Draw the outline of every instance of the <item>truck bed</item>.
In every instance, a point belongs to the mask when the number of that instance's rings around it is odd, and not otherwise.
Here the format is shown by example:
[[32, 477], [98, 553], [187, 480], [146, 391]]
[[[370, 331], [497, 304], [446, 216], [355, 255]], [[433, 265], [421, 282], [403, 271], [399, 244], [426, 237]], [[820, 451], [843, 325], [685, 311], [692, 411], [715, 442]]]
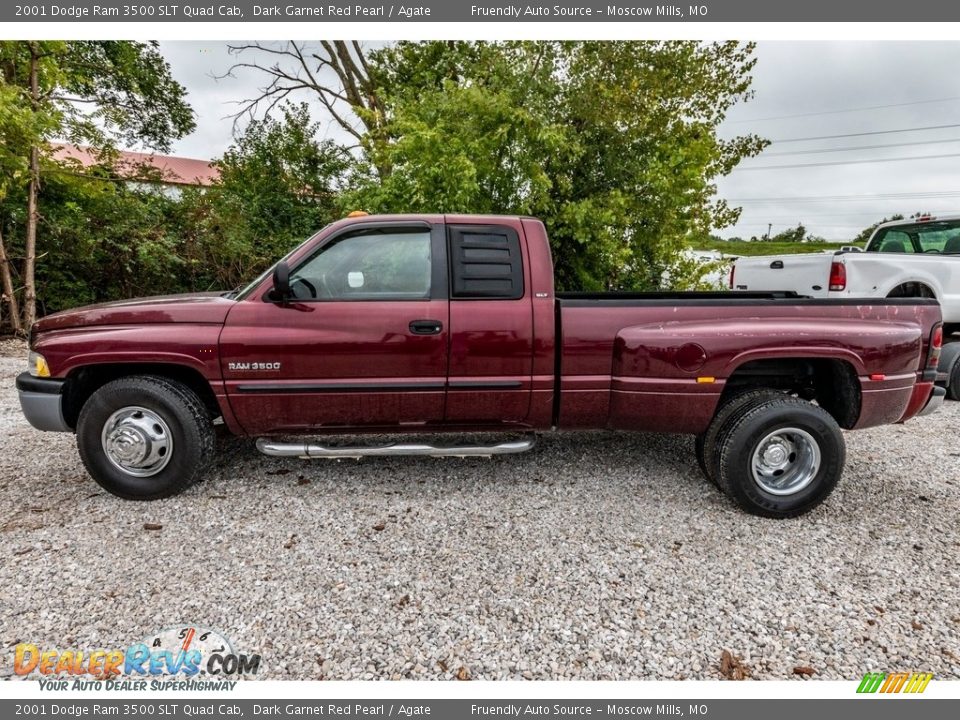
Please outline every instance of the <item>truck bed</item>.
[[[824, 372], [824, 360], [837, 360], [857, 382], [859, 412], [847, 425], [859, 428], [899, 421], [908, 413], [932, 330], [939, 320], [937, 301], [925, 299], [828, 299], [801, 297], [791, 292], [707, 292], [669, 293], [556, 293], [558, 401], [556, 415], [560, 427], [597, 427], [699, 433], [707, 426], [728, 384], [743, 377], [743, 373]], [[801, 366], [804, 357], [811, 357], [808, 369]]]

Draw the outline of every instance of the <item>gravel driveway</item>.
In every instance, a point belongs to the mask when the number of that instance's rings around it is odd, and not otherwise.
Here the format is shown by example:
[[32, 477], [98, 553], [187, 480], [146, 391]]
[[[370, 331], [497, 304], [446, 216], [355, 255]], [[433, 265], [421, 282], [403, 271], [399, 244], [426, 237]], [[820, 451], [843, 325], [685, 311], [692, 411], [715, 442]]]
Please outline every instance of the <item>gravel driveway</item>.
[[799, 520], [769, 521], [741, 514], [697, 472], [690, 437], [593, 433], [546, 436], [531, 454], [487, 460], [427, 459], [367, 459], [362, 462], [288, 461], [261, 457], [248, 442], [223, 439], [221, 460], [205, 481], [178, 498], [150, 503], [124, 502], [103, 492], [84, 472], [72, 436], [36, 432], [22, 419], [12, 381], [25, 365], [23, 345], [7, 342], [0, 358], [0, 535], [4, 556], [0, 572], [0, 674], [11, 675], [13, 647], [18, 641], [65, 648], [124, 647], [161, 628], [185, 622], [221, 629], [239, 649], [263, 654], [260, 679], [449, 678], [715, 679], [721, 677], [721, 655], [726, 649], [753, 678], [791, 678], [798, 667], [812, 668], [814, 678], [859, 679], [865, 671], [924, 670], [943, 678], [960, 679], [960, 403], [948, 403], [937, 415], [896, 426], [848, 434], [848, 466], [840, 487], [822, 507]]

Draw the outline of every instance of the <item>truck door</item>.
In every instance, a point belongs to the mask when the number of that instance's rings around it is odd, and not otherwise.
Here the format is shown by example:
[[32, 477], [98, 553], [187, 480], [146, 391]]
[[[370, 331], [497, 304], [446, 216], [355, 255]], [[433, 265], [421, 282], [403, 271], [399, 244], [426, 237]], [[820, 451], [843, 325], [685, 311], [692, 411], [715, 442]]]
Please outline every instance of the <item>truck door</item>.
[[290, 284], [295, 297], [284, 303], [273, 297], [270, 282], [232, 309], [221, 336], [220, 349], [226, 392], [239, 423], [251, 434], [361, 426], [383, 428], [438, 424], [443, 421], [449, 330], [446, 248], [443, 226], [419, 222], [386, 222], [352, 225], [326, 239], [320, 247], [290, 268]]
[[446, 414], [448, 424], [494, 425], [504, 423], [524, 423], [529, 413], [532, 383], [533, 337], [532, 303], [522, 250], [523, 229], [520, 221], [503, 219], [491, 224], [470, 224], [457, 222], [456, 218], [448, 218], [447, 235], [450, 264], [450, 352]]

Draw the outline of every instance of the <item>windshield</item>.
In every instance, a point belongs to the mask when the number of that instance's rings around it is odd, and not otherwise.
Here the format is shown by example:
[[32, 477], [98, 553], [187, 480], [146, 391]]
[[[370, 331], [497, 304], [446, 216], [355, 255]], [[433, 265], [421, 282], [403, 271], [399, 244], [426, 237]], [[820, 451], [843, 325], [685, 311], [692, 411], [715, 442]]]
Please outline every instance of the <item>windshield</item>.
[[867, 248], [867, 252], [902, 253], [924, 253], [949, 255], [960, 254], [960, 219], [945, 221], [930, 221], [879, 229], [874, 236]]

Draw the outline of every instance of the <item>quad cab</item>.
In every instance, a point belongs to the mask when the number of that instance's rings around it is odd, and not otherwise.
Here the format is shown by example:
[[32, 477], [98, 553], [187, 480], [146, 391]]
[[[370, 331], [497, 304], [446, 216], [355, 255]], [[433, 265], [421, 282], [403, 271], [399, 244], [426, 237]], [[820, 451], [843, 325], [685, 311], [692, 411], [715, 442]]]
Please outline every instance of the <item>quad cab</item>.
[[[76, 433], [80, 456], [94, 480], [119, 497], [143, 501], [175, 495], [199, 479], [214, 455], [214, 420], [236, 435], [254, 438], [267, 455], [311, 458], [392, 455], [495, 455], [528, 450], [536, 433], [555, 430], [606, 429], [693, 434], [698, 464], [706, 476], [745, 511], [769, 517], [794, 517], [820, 505], [839, 481], [845, 461], [843, 429], [853, 430], [900, 422], [937, 409], [946, 391], [934, 386], [942, 340], [940, 308], [933, 298], [885, 297], [868, 302], [845, 297], [805, 297], [783, 292], [705, 293], [557, 293], [545, 225], [533, 218], [453, 215], [355, 216], [327, 226], [238, 293], [155, 297], [90, 306], [51, 315], [35, 323], [31, 333], [30, 369], [16, 380], [24, 413], [36, 429]], [[322, 437], [362, 433], [432, 435], [438, 441], [331, 445]], [[508, 440], [445, 445], [442, 436], [452, 433], [512, 434]]]

